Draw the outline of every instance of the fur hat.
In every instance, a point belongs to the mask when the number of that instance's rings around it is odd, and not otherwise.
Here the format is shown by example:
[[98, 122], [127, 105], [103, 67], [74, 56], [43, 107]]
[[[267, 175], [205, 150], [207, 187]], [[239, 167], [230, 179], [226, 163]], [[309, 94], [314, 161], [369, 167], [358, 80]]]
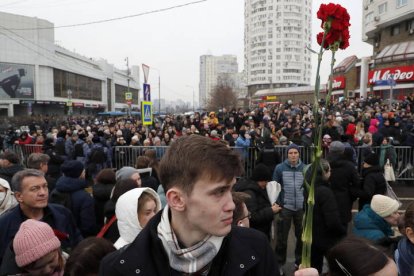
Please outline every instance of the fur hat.
[[384, 218], [388, 216], [397, 211], [399, 207], [399, 202], [389, 197], [383, 195], [377, 194], [378, 195], [374, 195], [371, 201], [371, 208], [375, 213]]
[[288, 153], [291, 149], [295, 149], [299, 152], [300, 151], [298, 145], [297, 145], [293, 143], [289, 145], [287, 149], [287, 151]]
[[253, 170], [252, 174], [251, 179], [255, 181], [271, 181], [272, 179], [272, 174], [270, 170], [266, 165], [262, 164], [258, 164]]
[[61, 166], [61, 170], [63, 174], [67, 177], [74, 178], [79, 178], [82, 173], [84, 169], [82, 162], [75, 160], [71, 160], [69, 161], [65, 161]]
[[130, 178], [133, 174], [138, 173], [139, 173], [137, 169], [136, 169], [132, 167], [126, 166], [124, 167], [123, 167], [117, 171], [116, 172], [116, 181], [117, 181]]
[[369, 165], [374, 166], [378, 166], [379, 164], [379, 156], [375, 153], [371, 153], [369, 154], [364, 158], [364, 162], [368, 164]]
[[334, 153], [343, 154], [345, 150], [345, 146], [342, 142], [338, 141], [334, 141], [330, 144], [329, 148], [329, 152], [332, 153]]
[[47, 224], [43, 222], [31, 219], [28, 219], [21, 224], [19, 229], [14, 238], [13, 243], [13, 247], [15, 254], [15, 258], [16, 262], [19, 267], [23, 267], [28, 265], [36, 261], [45, 256], [56, 249], [60, 248], [61, 244], [59, 240], [55, 235], [51, 227]]

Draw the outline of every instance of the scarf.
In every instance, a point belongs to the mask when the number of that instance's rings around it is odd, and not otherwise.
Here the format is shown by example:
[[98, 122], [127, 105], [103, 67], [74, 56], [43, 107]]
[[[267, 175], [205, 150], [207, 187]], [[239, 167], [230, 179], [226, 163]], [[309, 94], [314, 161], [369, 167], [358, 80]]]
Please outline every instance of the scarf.
[[201, 241], [194, 245], [188, 248], [180, 248], [177, 238], [171, 227], [169, 219], [169, 210], [168, 205], [163, 209], [161, 220], [157, 228], [158, 236], [161, 240], [164, 248], [168, 255], [170, 267], [171, 267], [177, 271], [184, 273], [192, 273], [201, 272], [202, 275], [208, 275], [209, 266], [221, 247], [224, 237], [221, 237], [209, 235]]

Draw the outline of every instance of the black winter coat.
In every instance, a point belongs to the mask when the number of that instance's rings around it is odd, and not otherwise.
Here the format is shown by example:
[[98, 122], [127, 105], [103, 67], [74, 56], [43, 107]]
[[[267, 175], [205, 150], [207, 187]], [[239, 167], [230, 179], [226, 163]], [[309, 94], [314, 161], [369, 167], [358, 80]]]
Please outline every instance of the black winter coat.
[[106, 202], [110, 200], [110, 196], [113, 188], [114, 188], [114, 184], [108, 184], [96, 183], [96, 184], [92, 186], [92, 192], [94, 200], [96, 222], [99, 230], [104, 224], [104, 217], [105, 219], [104, 210]]
[[3, 178], [11, 184], [11, 180], [15, 173], [20, 172], [18, 171], [24, 170], [24, 167], [20, 164], [13, 164], [12, 166], [0, 168], [0, 178]]
[[340, 217], [343, 224], [344, 225], [351, 221], [352, 217], [352, 208], [353, 202], [357, 196], [357, 192], [360, 188], [360, 182], [358, 173], [352, 162], [345, 160], [342, 155], [334, 155], [332, 154], [327, 157], [331, 167], [331, 175], [330, 180], [331, 184], [331, 188], [334, 194], [339, 210]]
[[251, 212], [250, 227], [258, 230], [264, 233], [270, 241], [270, 232], [271, 226], [274, 216], [269, 199], [267, 193], [266, 189], [261, 189], [255, 181], [246, 179], [242, 179], [238, 181], [237, 187], [237, 191], [246, 193], [250, 195], [250, 198], [246, 200], [247, 209]]
[[333, 192], [327, 183], [319, 182], [315, 182], [315, 203], [313, 215], [313, 233], [312, 246], [316, 246], [319, 250], [326, 251], [335, 245], [339, 240], [345, 236], [347, 230], [340, 220], [338, 205]]
[[365, 204], [370, 204], [372, 197], [376, 194], [380, 194], [385, 195], [387, 190], [386, 185], [386, 181], [383, 174], [383, 170], [378, 166], [374, 166], [372, 167], [366, 168], [362, 171], [363, 181], [362, 189], [359, 195], [359, 212]]
[[[279, 271], [275, 257], [268, 241], [263, 234], [253, 229], [245, 228], [234, 226], [231, 231], [224, 239], [221, 248], [213, 260], [210, 269], [209, 275], [219, 276], [230, 275], [234, 276], [245, 275], [278, 275]], [[108, 275], [112, 276], [121, 275], [140, 275], [163, 276], [181, 276], [183, 274], [174, 270], [170, 267], [168, 257], [160, 239], [158, 238], [157, 227], [161, 219], [162, 210], [151, 219], [147, 225], [130, 245], [107, 255], [101, 263], [99, 275], [103, 276]]]
[[84, 179], [65, 177], [67, 176], [63, 176], [58, 179], [55, 189], [59, 192], [66, 193], [71, 193], [72, 207], [72, 213], [75, 219], [76, 223], [82, 234], [85, 237], [96, 235], [97, 231], [95, 213], [94, 204], [94, 200], [84, 189], [87, 185]]

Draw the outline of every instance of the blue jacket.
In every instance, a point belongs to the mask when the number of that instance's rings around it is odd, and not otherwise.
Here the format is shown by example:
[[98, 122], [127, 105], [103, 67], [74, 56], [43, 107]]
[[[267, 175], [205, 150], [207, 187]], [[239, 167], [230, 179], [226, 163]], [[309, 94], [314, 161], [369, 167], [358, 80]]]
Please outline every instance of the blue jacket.
[[[45, 215], [42, 221], [48, 223], [52, 228], [61, 232], [67, 234], [67, 239], [61, 240], [62, 248], [66, 250], [73, 248], [83, 239], [80, 232], [77, 227], [70, 211], [64, 207], [56, 204], [49, 204], [45, 209]], [[18, 205], [0, 216], [0, 262], [4, 255], [6, 249], [13, 239], [19, 228], [22, 222], [26, 220], [27, 218], [21, 210], [19, 205]]]
[[277, 201], [281, 205], [285, 208], [290, 210], [295, 211], [303, 209], [304, 198], [303, 191], [304, 193], [303, 185], [304, 181], [303, 170], [305, 165], [299, 160], [296, 166], [291, 165], [287, 159], [285, 161], [275, 167], [272, 179], [277, 182], [281, 184], [282, 190]]
[[71, 193], [72, 207], [72, 212], [75, 219], [76, 223], [80, 230], [83, 236], [87, 237], [88, 236], [95, 235], [97, 231], [95, 212], [94, 205], [94, 200], [84, 189], [88, 185], [84, 179], [77, 178], [73, 178], [62, 176], [57, 181], [55, 189], [60, 192], [67, 193]]
[[249, 155], [248, 149], [251, 143], [251, 140], [249, 139], [245, 139], [239, 136], [236, 141], [235, 144], [235, 146], [242, 156], [244, 158], [248, 158], [248, 153]]
[[414, 244], [411, 243], [407, 238], [408, 237], [404, 237], [399, 241], [397, 249], [395, 253], [395, 260], [397, 264], [399, 275], [411, 275], [413, 274], [409, 274], [413, 271], [414, 257]]
[[387, 221], [386, 221], [371, 209], [370, 205], [366, 204], [360, 212], [358, 212], [354, 219], [353, 233], [358, 236], [368, 239], [374, 242], [379, 241], [380, 239], [388, 237], [393, 235], [393, 231]]

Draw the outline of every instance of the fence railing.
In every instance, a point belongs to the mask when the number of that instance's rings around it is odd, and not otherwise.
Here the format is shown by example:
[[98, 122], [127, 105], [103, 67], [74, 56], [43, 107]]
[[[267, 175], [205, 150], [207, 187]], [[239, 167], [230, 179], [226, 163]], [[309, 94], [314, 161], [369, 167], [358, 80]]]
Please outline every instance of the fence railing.
[[[157, 158], [160, 160], [168, 148], [168, 146], [149, 147], [139, 146], [118, 146], [113, 148], [112, 166], [117, 169], [127, 166], [135, 166], [137, 157], [144, 154], [146, 150], [151, 149], [155, 150]], [[414, 158], [414, 147], [394, 146], [397, 156], [397, 163], [395, 169], [395, 174], [398, 181], [408, 181], [414, 184], [414, 170], [413, 166]], [[247, 149], [239, 148], [232, 148], [243, 154], [243, 161], [245, 165], [245, 175], [250, 177], [258, 156], [258, 149], [251, 147]], [[31, 153], [38, 152], [42, 152], [42, 145], [36, 145], [30, 144], [28, 145], [16, 145], [11, 149], [18, 154], [22, 161], [23, 165], [26, 165], [27, 158]], [[309, 164], [312, 159], [313, 147], [299, 147], [300, 157], [305, 164]], [[356, 163], [357, 168], [361, 169], [363, 159], [362, 152], [362, 147], [356, 147], [357, 165]], [[287, 155], [286, 146], [276, 146], [275, 150], [280, 154], [281, 160], [287, 159]], [[380, 148], [374, 146], [373, 150], [379, 154]]]

